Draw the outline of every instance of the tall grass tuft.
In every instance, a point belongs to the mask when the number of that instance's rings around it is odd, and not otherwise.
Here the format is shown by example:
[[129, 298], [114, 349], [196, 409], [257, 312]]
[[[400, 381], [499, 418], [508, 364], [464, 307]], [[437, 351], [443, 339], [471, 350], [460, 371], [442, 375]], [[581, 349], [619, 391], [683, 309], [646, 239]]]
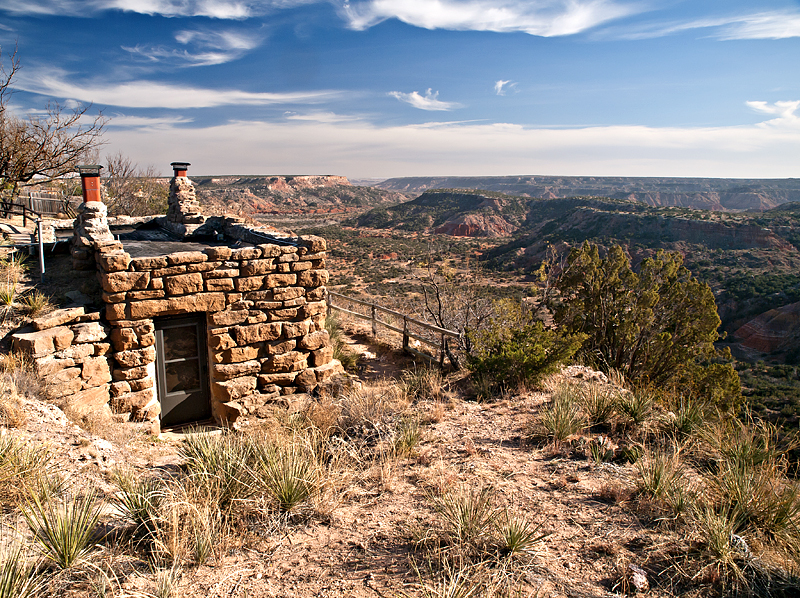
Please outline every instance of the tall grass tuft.
[[92, 492], [76, 497], [72, 500], [43, 500], [34, 494], [27, 506], [21, 510], [43, 555], [61, 569], [67, 569], [83, 561], [93, 548], [93, 540], [101, 509], [96, 492]]
[[578, 433], [585, 428], [586, 422], [579, 409], [577, 402], [578, 398], [575, 389], [568, 385], [561, 385], [554, 394], [551, 403], [542, 410], [540, 416], [540, 424], [545, 436], [558, 443], [562, 442], [570, 436]]
[[615, 411], [616, 400], [614, 395], [608, 388], [604, 388], [599, 384], [593, 383], [585, 386], [579, 391], [579, 401], [582, 408], [588, 419], [591, 426], [601, 426], [607, 424], [611, 419]]
[[473, 488], [461, 487], [433, 498], [433, 506], [443, 520], [445, 532], [456, 545], [464, 547], [477, 547], [489, 538], [498, 516], [499, 512], [493, 505], [493, 491], [490, 487]]
[[320, 491], [320, 474], [319, 465], [312, 450], [299, 442], [295, 441], [284, 445], [262, 444], [257, 452], [253, 473], [256, 482], [267, 494], [271, 498], [280, 513], [290, 513], [305, 504]]
[[550, 534], [542, 532], [543, 522], [535, 523], [523, 516], [515, 515], [506, 510], [502, 516], [498, 517], [496, 525], [500, 543], [500, 549], [503, 554], [510, 556], [522, 554], [532, 554], [536, 545]]
[[659, 449], [653, 450], [648, 449], [636, 463], [639, 478], [637, 485], [639, 493], [643, 495], [671, 506], [682, 506], [683, 502], [685, 481], [685, 467], [681, 459], [679, 451], [671, 452]]
[[339, 360], [346, 371], [355, 371], [358, 360], [358, 356], [350, 350], [345, 340], [343, 331], [340, 324], [337, 313], [333, 312], [325, 319], [325, 329], [328, 331], [333, 349], [333, 358]]
[[158, 518], [162, 511], [167, 495], [163, 483], [153, 477], [142, 477], [132, 472], [118, 470], [112, 473], [112, 480], [119, 490], [114, 497], [114, 502], [126, 518], [136, 525], [136, 532], [151, 536], [156, 532]]
[[628, 425], [640, 426], [650, 418], [654, 411], [656, 400], [656, 395], [653, 390], [645, 387], [638, 387], [631, 391], [623, 393], [618, 397], [616, 404], [616, 409]]
[[46, 313], [53, 310], [53, 305], [50, 297], [38, 290], [33, 290], [22, 295], [20, 302], [25, 310], [32, 318]]
[[63, 482], [59, 478], [49, 475], [49, 469], [52, 458], [51, 454], [45, 446], [32, 443], [25, 443], [9, 435], [0, 437], [0, 505], [4, 508], [14, 507], [22, 503], [29, 493], [45, 498], [49, 495], [57, 494]]
[[10, 542], [4, 542], [0, 552], [0, 598], [27, 598], [35, 594], [41, 582], [41, 578], [22, 543], [18, 538]]
[[432, 367], [421, 367], [404, 371], [401, 380], [400, 386], [408, 395], [410, 399], [414, 401], [427, 400], [439, 400], [442, 396], [444, 392], [444, 380], [440, 369]]

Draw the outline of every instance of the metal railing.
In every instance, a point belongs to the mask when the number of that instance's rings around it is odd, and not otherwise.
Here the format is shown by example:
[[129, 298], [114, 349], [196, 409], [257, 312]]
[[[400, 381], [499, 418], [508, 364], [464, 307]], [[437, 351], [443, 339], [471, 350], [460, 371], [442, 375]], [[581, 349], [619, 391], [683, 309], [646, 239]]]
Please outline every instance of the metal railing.
[[42, 229], [42, 219], [40, 214], [24, 205], [13, 203], [9, 201], [0, 201], [0, 211], [5, 219], [9, 213], [16, 214], [23, 214], [24, 227], [27, 227], [27, 218], [35, 216], [37, 228], [38, 251], [41, 282], [44, 282], [45, 275], [44, 251]]
[[[461, 334], [410, 317], [401, 313], [370, 302], [352, 298], [328, 290], [328, 314], [333, 310], [344, 313], [371, 323], [372, 335], [377, 337], [378, 327], [380, 326], [402, 335], [402, 346], [404, 351], [443, 365], [445, 357], [448, 356], [448, 338], [461, 338]], [[370, 308], [370, 315], [363, 314], [343, 307], [334, 303], [334, 299], [337, 299]], [[410, 339], [414, 339], [438, 350], [438, 358], [410, 346]], [[436, 341], [411, 331], [410, 326], [416, 326], [439, 336]], [[391, 316], [402, 323], [402, 328], [378, 318], [378, 312]]]

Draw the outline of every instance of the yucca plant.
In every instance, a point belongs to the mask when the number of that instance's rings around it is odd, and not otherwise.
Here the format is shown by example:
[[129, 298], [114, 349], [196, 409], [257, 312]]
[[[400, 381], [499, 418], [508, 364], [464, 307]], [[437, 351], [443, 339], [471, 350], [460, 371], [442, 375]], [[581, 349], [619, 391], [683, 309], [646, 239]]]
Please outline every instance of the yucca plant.
[[415, 368], [404, 371], [401, 380], [400, 386], [408, 395], [413, 400], [435, 400], [440, 399], [444, 391], [444, 382], [441, 370], [437, 368], [423, 367], [419, 368]]
[[43, 499], [59, 494], [63, 488], [64, 482], [60, 477], [49, 475], [49, 467], [52, 457], [48, 449], [43, 445], [32, 443], [25, 443], [9, 435], [0, 437], [0, 505], [7, 507], [13, 507], [20, 503], [28, 493], [32, 493]]
[[500, 541], [500, 549], [503, 554], [511, 556], [522, 554], [531, 554], [537, 544], [550, 534], [541, 531], [545, 522], [535, 523], [523, 516], [511, 514], [507, 509], [502, 516], [498, 518], [496, 526]]
[[19, 301], [30, 316], [34, 317], [52, 310], [53, 306], [51, 298], [38, 290], [34, 290], [22, 295]]
[[313, 451], [299, 442], [294, 441], [285, 446], [264, 445], [258, 450], [253, 471], [253, 476], [264, 491], [270, 496], [281, 513], [290, 513], [313, 498], [320, 491], [320, 468]]
[[586, 422], [578, 408], [574, 389], [563, 386], [556, 391], [550, 404], [543, 408], [540, 415], [540, 422], [546, 436], [557, 442], [562, 442], [572, 435], [576, 434], [585, 428]]
[[211, 499], [215, 501], [221, 511], [228, 511], [234, 502], [248, 499], [254, 493], [248, 467], [253, 461], [255, 452], [253, 439], [231, 433], [216, 435], [196, 433], [188, 436], [179, 449], [179, 454], [183, 459], [186, 470], [193, 482], [206, 492]]
[[33, 595], [41, 583], [41, 577], [20, 540], [16, 539], [9, 543], [3, 543], [3, 547], [0, 551], [0, 598], [26, 598]]
[[607, 389], [596, 383], [586, 385], [579, 393], [581, 406], [589, 421], [590, 425], [595, 426], [601, 426], [608, 423], [614, 414], [616, 400], [613, 394]]
[[473, 547], [480, 545], [489, 535], [495, 523], [499, 513], [493, 505], [493, 490], [488, 487], [482, 487], [477, 489], [462, 487], [433, 498], [433, 506], [443, 520], [445, 531], [452, 540], [458, 544]]
[[684, 483], [684, 467], [678, 452], [669, 453], [663, 450], [647, 451], [636, 463], [639, 476], [638, 483], [638, 491], [642, 494], [655, 499], [666, 502], [675, 494], [676, 488]]
[[397, 428], [393, 443], [396, 456], [404, 456], [411, 455], [422, 437], [422, 430], [419, 421], [415, 418], [404, 417], [400, 419]]
[[616, 409], [621, 416], [626, 420], [628, 424], [636, 425], [640, 425], [647, 421], [652, 415], [655, 405], [656, 394], [650, 389], [640, 387], [628, 392], [623, 393], [617, 398], [616, 405]]
[[67, 569], [81, 562], [93, 549], [93, 541], [101, 509], [96, 492], [92, 491], [85, 495], [78, 496], [71, 500], [43, 500], [33, 493], [27, 506], [21, 510], [43, 555], [61, 569]]
[[112, 479], [118, 490], [114, 497], [114, 502], [123, 515], [136, 525], [136, 532], [151, 535], [156, 532], [157, 520], [162, 510], [166, 497], [166, 491], [162, 482], [152, 477], [142, 477], [132, 472], [118, 470], [112, 473]]

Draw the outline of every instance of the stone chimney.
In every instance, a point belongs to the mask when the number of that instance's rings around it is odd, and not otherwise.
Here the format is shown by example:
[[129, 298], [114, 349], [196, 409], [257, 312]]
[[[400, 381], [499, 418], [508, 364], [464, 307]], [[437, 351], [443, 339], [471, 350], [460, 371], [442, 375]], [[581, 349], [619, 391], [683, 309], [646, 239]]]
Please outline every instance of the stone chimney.
[[114, 240], [109, 228], [107, 218], [107, 208], [101, 199], [100, 169], [104, 168], [100, 165], [83, 165], [77, 167], [81, 177], [83, 202], [77, 209], [77, 215], [73, 227], [74, 232], [72, 250], [73, 268], [79, 270], [95, 269], [93, 252], [98, 244], [103, 245]]
[[187, 176], [187, 170], [190, 164], [186, 162], [174, 162], [170, 164], [173, 168], [174, 175], [170, 182], [170, 186], [166, 219], [168, 228], [181, 236], [189, 236], [206, 221], [197, 200], [194, 185]]

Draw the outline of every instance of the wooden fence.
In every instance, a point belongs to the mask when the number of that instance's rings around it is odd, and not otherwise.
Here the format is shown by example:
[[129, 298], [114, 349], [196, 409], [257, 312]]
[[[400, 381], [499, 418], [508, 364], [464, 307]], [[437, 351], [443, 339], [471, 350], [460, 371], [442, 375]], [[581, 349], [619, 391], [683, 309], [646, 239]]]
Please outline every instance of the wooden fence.
[[66, 197], [59, 193], [35, 191], [31, 191], [28, 195], [20, 195], [14, 202], [42, 215], [52, 216], [56, 216], [62, 213], [74, 218], [76, 214], [72, 205], [74, 198]]
[[[402, 342], [403, 350], [443, 366], [444, 360], [448, 353], [448, 338], [461, 338], [459, 333], [442, 328], [407, 316], [401, 313], [370, 302], [352, 298], [341, 294], [328, 291], [328, 314], [333, 310], [345, 313], [357, 318], [371, 322], [372, 335], [376, 337], [379, 325], [402, 335]], [[439, 356], [437, 357], [410, 347], [410, 339], [414, 339], [438, 350]], [[368, 315], [345, 308], [335, 303], [335, 300], [344, 301], [369, 308], [370, 312]], [[413, 325], [437, 336], [436, 340], [411, 331]], [[378, 313], [390, 316], [395, 322], [387, 322], [378, 318]], [[402, 321], [402, 327], [398, 325]]]

